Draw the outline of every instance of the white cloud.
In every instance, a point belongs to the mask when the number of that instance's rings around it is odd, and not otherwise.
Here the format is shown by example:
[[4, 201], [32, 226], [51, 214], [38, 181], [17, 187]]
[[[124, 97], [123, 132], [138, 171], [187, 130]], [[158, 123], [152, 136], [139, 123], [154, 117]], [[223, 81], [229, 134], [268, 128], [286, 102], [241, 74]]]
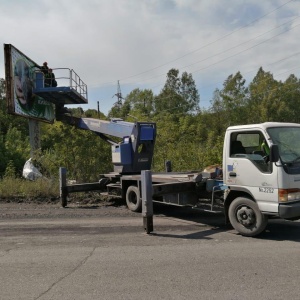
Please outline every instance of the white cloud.
[[[91, 106], [96, 107], [95, 102], [102, 98], [102, 109], [106, 112], [110, 109], [114, 101], [111, 97], [116, 91], [117, 80], [120, 80], [124, 97], [132, 88], [155, 88], [156, 93], [164, 85], [165, 75], [170, 68], [175, 67], [183, 71], [194, 72], [193, 76], [200, 88], [201, 106], [208, 105], [214, 89], [220, 86], [227, 76], [238, 71], [251, 79], [260, 66], [270, 66], [265, 69], [274, 73], [275, 79], [277, 74], [287, 71], [286, 75], [281, 75], [280, 79], [289, 75], [288, 70], [296, 67], [300, 56], [294, 56], [281, 63], [273, 64], [282, 58], [290, 56], [299, 50], [298, 34], [300, 26], [286, 30], [300, 23], [299, 18], [281, 28], [263, 35], [262, 34], [296, 17], [300, 7], [300, 1], [279, 0], [275, 1], [206, 0], [126, 0], [100, 0], [77, 1], [65, 0], [53, 2], [46, 0], [33, 0], [29, 1], [12, 0], [0, 2], [0, 41], [12, 44], [36, 62], [41, 63], [46, 59], [51, 67], [72, 67], [88, 85]], [[0, 77], [4, 77], [4, 60], [0, 60]], [[255, 45], [268, 39], [271, 40], [255, 47]], [[280, 30], [285, 32], [273, 38]], [[227, 49], [240, 44], [240, 46], [227, 51]], [[292, 72], [297, 75], [298, 70]]]

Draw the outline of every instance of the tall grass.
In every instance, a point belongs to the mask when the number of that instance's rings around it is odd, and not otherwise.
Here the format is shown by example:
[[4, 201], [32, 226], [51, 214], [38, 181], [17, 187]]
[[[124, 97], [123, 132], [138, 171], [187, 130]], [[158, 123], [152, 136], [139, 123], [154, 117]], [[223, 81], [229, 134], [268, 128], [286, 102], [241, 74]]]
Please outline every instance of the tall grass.
[[9, 177], [4, 177], [0, 181], [0, 199], [7, 198], [46, 198], [50, 199], [54, 197], [59, 197], [59, 184], [58, 180], [51, 180], [39, 179], [35, 181], [29, 181], [21, 178]]

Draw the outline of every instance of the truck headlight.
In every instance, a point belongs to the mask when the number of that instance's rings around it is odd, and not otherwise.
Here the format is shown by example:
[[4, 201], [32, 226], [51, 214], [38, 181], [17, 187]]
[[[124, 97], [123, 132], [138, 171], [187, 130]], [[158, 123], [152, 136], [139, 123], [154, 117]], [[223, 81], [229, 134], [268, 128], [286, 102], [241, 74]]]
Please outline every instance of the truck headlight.
[[278, 198], [279, 202], [287, 202], [300, 200], [300, 189], [279, 189], [278, 192]]

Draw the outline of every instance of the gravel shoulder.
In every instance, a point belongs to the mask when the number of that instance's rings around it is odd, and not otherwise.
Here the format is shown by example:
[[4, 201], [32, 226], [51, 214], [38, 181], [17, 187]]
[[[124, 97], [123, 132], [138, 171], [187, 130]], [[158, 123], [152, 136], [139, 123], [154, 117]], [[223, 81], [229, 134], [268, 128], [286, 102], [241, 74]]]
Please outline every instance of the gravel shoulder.
[[[90, 196], [86, 198], [77, 197], [69, 199], [67, 207], [63, 208], [59, 199], [0, 199], [0, 222], [7, 222], [10, 220], [60, 220], [84, 220], [93, 219], [106, 220], [110, 219], [112, 223], [125, 218], [127, 224], [138, 224], [139, 230], [142, 229], [142, 217], [141, 213], [132, 212], [128, 209], [124, 200], [120, 199], [102, 199]], [[202, 227], [210, 227], [224, 229], [226, 228], [223, 215], [214, 215], [207, 213], [193, 210], [190, 208], [185, 208], [154, 203], [154, 226], [157, 228], [156, 218], [175, 221], [178, 224], [188, 224], [192, 223]]]
[[81, 199], [75, 198], [77, 199], [72, 199], [68, 202], [68, 206], [65, 208], [62, 207], [59, 199], [0, 199], [0, 220], [9, 219], [46, 218], [65, 218], [88, 217], [113, 216], [125, 216], [140, 217], [139, 215], [128, 210], [122, 200], [118, 199], [106, 199], [102, 200], [89, 198], [89, 200]]

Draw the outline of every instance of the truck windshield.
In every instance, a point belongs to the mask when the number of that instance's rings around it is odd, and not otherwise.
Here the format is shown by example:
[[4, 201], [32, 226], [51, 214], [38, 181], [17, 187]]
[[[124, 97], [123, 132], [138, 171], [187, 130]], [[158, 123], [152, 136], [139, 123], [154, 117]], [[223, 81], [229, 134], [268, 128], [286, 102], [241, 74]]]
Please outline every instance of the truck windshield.
[[275, 128], [270, 128], [267, 130], [274, 144], [277, 144], [279, 148], [279, 152], [282, 163], [288, 167], [292, 165], [299, 165], [300, 169], [300, 127], [277, 127]]

